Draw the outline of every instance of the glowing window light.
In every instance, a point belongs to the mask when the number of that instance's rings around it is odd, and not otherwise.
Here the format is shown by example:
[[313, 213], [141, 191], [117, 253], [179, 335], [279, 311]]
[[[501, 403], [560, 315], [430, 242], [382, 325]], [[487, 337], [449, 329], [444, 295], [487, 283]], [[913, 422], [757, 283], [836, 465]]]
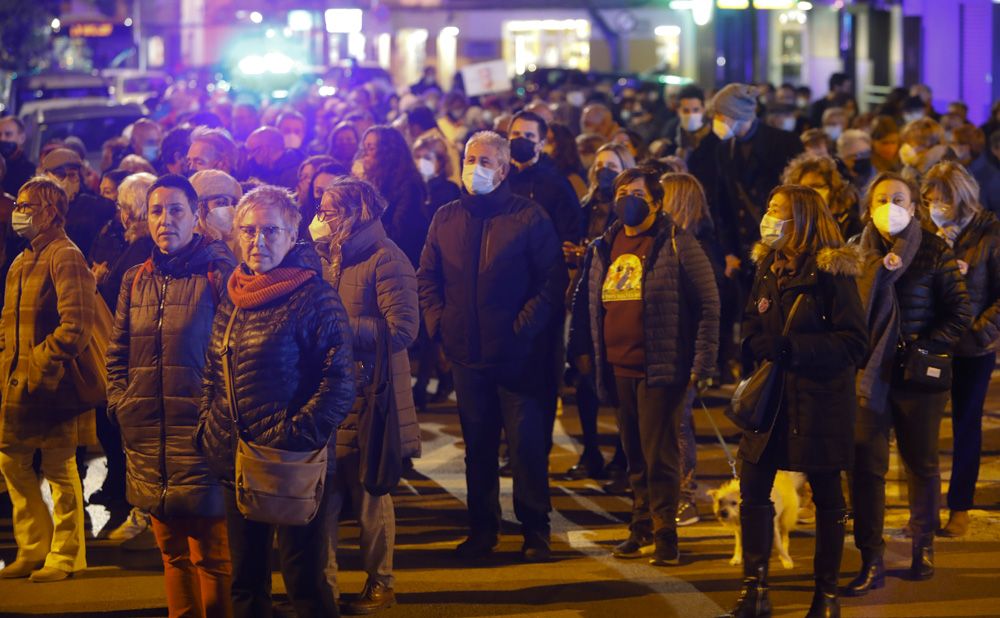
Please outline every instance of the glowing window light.
[[661, 37], [676, 36], [680, 34], [681, 30], [680, 26], [672, 25], [663, 25], [657, 26], [654, 30], [654, 34]]
[[252, 11], [249, 15], [250, 20], [252, 23], [259, 24], [263, 22], [263, 15], [258, 11]]
[[328, 33], [338, 33], [342, 34], [359, 33], [362, 31], [362, 27], [363, 13], [361, 9], [327, 9], [324, 14], [326, 29]]
[[446, 26], [440, 31], [439, 36], [444, 37], [457, 37], [460, 32], [459, 28], [455, 26]]
[[749, 8], [750, 4], [749, 0], [717, 0], [716, 5], [718, 9], [743, 10]]
[[293, 31], [300, 32], [310, 31], [313, 27], [313, 21], [312, 12], [305, 10], [291, 10], [288, 14], [288, 28]]

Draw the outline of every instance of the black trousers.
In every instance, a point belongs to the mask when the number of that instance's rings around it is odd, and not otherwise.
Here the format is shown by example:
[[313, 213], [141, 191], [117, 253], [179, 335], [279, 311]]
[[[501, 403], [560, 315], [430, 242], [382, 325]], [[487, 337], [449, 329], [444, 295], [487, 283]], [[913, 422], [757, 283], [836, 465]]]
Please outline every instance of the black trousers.
[[96, 426], [98, 440], [106, 456], [107, 468], [107, 475], [101, 489], [107, 494], [120, 501], [125, 502], [125, 473], [126, 461], [119, 429], [108, 419], [106, 409], [102, 407], [96, 410]]
[[576, 402], [581, 425], [583, 449], [583, 457], [600, 456], [599, 445], [598, 423], [599, 409], [599, 401], [591, 376], [578, 375], [575, 381], [576, 389]]
[[339, 615], [330, 589], [325, 584], [326, 548], [321, 529], [324, 517], [318, 516], [306, 526], [274, 526], [245, 519], [236, 506], [234, 490], [225, 488], [227, 526], [232, 564], [232, 594], [234, 614], [237, 618], [270, 618], [272, 614], [271, 583], [271, 560], [273, 539], [276, 531], [282, 574], [288, 596], [299, 618], [327, 617]]
[[894, 385], [890, 392], [887, 413], [879, 414], [865, 407], [859, 407], [856, 419], [854, 466], [850, 475], [850, 487], [854, 521], [855, 544], [867, 559], [884, 554], [885, 477], [889, 466], [889, 431], [895, 429], [898, 447], [906, 469], [911, 526], [918, 537], [931, 537], [939, 526], [940, 480], [938, 445], [941, 418], [949, 393], [920, 391], [901, 385]]
[[666, 530], [676, 530], [676, 515], [680, 494], [680, 457], [678, 444], [679, 426], [685, 403], [686, 385], [663, 387], [649, 387], [645, 378], [631, 378], [615, 377], [619, 403], [617, 417], [620, 435], [627, 461], [629, 482], [633, 493], [633, 513], [629, 527], [632, 533], [647, 536]]
[[[771, 506], [770, 495], [778, 468], [773, 463], [763, 462], [755, 464], [745, 460], [741, 463], [740, 486], [742, 504], [749, 506]], [[844, 509], [846, 505], [840, 479], [840, 471], [806, 472], [813, 495], [813, 500], [819, 510], [831, 510]]]
[[951, 393], [953, 425], [953, 465], [947, 500], [948, 508], [953, 511], [965, 511], [973, 508], [975, 489], [979, 474], [982, 443], [982, 424], [983, 408], [993, 370], [996, 364], [996, 353], [978, 357], [955, 357], [953, 361], [953, 384]]
[[550, 417], [547, 407], [551, 395], [544, 382], [550, 372], [547, 365], [527, 362], [487, 368], [472, 368], [454, 364], [453, 371], [460, 420], [466, 452], [465, 460], [468, 495], [469, 526], [473, 534], [495, 535], [500, 532], [501, 514], [499, 491], [498, 458], [501, 430], [505, 433], [513, 476], [514, 510], [524, 532], [549, 533], [549, 513], [551, 509], [548, 479], [548, 459]]

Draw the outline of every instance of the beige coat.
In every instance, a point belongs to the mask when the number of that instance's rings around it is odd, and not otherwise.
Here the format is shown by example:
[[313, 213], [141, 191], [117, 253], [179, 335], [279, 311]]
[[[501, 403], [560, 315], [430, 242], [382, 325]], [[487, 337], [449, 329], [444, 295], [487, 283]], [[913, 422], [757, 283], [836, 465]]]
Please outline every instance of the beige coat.
[[2, 399], [0, 407], [0, 448], [13, 445], [41, 448], [63, 448], [96, 443], [94, 386], [105, 362], [90, 344], [97, 317], [96, 283], [83, 255], [61, 228], [52, 228], [38, 235], [13, 262], [6, 281], [5, 302], [0, 323], [0, 372]]

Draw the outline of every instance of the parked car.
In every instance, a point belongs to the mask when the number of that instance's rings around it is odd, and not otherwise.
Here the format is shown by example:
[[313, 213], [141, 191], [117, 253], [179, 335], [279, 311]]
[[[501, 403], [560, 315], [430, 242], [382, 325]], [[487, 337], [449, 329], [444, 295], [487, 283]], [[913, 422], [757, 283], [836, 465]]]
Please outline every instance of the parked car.
[[19, 115], [26, 125], [28, 139], [25, 148], [31, 160], [38, 161], [41, 146], [55, 138], [61, 139], [72, 135], [81, 138], [87, 149], [87, 159], [95, 169], [100, 169], [101, 149], [106, 140], [122, 134], [124, 129], [146, 114], [146, 108], [138, 103], [121, 104], [109, 99], [85, 98], [81, 99], [62, 99], [37, 102], [31, 109]]
[[48, 72], [35, 74], [19, 75], [11, 79], [5, 106], [6, 112], [22, 116], [31, 113], [46, 101], [58, 99], [69, 100], [85, 98], [90, 99], [98, 98], [105, 99], [112, 97], [110, 83], [99, 75], [81, 72]]
[[145, 104], [149, 99], [161, 96], [172, 82], [172, 78], [163, 71], [144, 71], [136, 69], [107, 69], [102, 72], [102, 76], [110, 81], [113, 94], [116, 101], [123, 104], [132, 103]]

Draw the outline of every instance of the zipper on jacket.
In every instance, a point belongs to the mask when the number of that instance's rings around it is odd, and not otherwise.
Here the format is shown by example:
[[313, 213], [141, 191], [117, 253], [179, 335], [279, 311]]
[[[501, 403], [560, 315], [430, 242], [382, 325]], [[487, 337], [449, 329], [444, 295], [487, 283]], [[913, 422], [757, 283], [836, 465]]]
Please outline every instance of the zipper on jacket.
[[159, 382], [160, 424], [160, 451], [159, 455], [161, 474], [161, 491], [160, 506], [164, 510], [167, 490], [166, 437], [165, 405], [164, 400], [163, 353], [163, 321], [167, 288], [170, 278], [168, 274], [163, 281], [159, 302], [157, 322], [157, 365]]

